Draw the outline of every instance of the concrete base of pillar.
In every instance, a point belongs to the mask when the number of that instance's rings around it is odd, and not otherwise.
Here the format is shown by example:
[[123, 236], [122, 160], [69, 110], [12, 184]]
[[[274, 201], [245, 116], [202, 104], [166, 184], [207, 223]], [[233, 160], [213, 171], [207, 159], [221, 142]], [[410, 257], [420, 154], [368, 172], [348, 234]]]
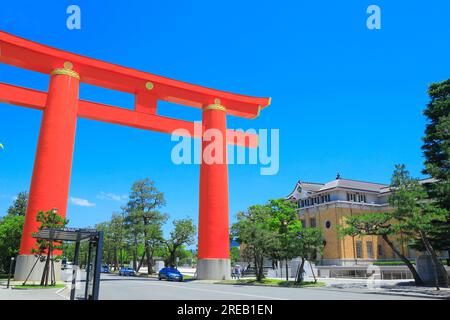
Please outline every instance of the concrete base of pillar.
[[231, 263], [230, 259], [198, 259], [197, 268], [197, 279], [206, 280], [226, 280], [231, 279]]
[[[18, 255], [17, 257], [15, 269], [14, 280], [19, 281], [23, 281], [27, 278], [37, 259], [34, 255]], [[45, 262], [38, 261], [31, 274], [28, 279], [29, 282], [40, 282], [44, 268]], [[56, 281], [60, 281], [61, 267], [61, 262], [54, 262], [55, 271], [55, 275]], [[50, 283], [50, 277], [49, 280]]]

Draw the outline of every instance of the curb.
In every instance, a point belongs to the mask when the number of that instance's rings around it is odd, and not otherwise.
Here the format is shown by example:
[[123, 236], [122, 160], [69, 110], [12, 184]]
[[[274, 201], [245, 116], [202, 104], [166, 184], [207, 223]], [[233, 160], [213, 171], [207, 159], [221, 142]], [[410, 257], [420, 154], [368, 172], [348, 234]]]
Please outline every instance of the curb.
[[352, 293], [369, 294], [389, 295], [394, 296], [412, 297], [419, 298], [433, 299], [444, 300], [450, 300], [450, 296], [438, 296], [420, 293], [391, 292], [381, 291], [358, 291], [354, 290], [354, 291], [329, 287], [315, 287], [319, 290], [323, 290], [324, 289], [332, 291], [336, 291]]

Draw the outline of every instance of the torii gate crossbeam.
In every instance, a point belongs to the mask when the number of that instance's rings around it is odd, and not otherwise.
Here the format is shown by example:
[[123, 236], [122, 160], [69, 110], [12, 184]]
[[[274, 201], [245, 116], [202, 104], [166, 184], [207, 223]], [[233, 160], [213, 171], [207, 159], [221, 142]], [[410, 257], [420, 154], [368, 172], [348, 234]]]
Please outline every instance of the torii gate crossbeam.
[[[77, 118], [79, 117], [161, 132], [171, 133], [176, 129], [186, 129], [191, 136], [202, 139], [202, 155], [204, 149], [210, 142], [202, 136], [208, 128], [218, 129], [226, 138], [222, 145], [223, 154], [226, 160], [226, 143], [249, 147], [257, 147], [257, 136], [227, 129], [226, 124], [226, 114], [250, 119], [258, 116], [260, 111], [271, 103], [269, 98], [256, 98], [212, 89], [175, 80], [89, 58], [46, 46], [0, 31], [0, 62], [22, 68], [50, 75], [49, 92], [44, 92], [2, 83], [0, 83], [0, 102], [43, 110], [40, 131], [19, 255], [17, 261], [15, 278], [23, 281], [35, 260], [31, 250], [35, 243], [32, 233], [37, 231], [36, 216], [39, 210], [48, 210], [58, 207], [58, 213], [65, 218], [67, 205]], [[197, 278], [202, 279], [221, 279], [228, 278], [230, 273], [228, 222], [228, 174], [226, 162], [208, 164], [203, 161], [200, 167], [199, 236]], [[80, 82], [129, 93], [135, 95], [135, 109], [131, 110], [78, 99]], [[160, 116], [156, 114], [158, 100], [176, 103], [203, 110], [201, 134], [197, 133], [192, 122]]]

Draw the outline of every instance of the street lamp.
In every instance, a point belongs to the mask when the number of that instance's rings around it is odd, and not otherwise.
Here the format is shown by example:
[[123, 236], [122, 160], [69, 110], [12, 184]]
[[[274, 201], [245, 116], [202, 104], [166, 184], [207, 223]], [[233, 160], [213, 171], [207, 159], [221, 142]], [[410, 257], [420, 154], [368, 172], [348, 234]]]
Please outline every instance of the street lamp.
[[15, 258], [13, 257], [11, 257], [9, 269], [8, 279], [7, 284], [7, 288], [9, 288], [10, 284], [10, 280], [13, 266]]
[[[283, 219], [282, 221], [281, 219], [282, 232], [284, 236], [284, 244], [286, 247], [285, 249], [287, 250], [288, 245], [287, 240], [287, 229], [288, 221]], [[286, 279], [287, 283], [289, 281], [288, 264], [288, 258], [286, 253], [285, 258]], [[282, 268], [281, 269], [282, 271]]]

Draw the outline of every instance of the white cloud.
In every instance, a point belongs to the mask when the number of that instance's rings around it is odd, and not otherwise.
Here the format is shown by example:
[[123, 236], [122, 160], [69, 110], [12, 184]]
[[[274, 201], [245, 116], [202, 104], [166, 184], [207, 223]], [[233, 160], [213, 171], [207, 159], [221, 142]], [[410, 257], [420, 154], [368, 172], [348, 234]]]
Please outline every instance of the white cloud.
[[89, 207], [95, 206], [95, 203], [92, 203], [85, 199], [78, 198], [72, 197], [70, 197], [70, 203], [74, 205], [80, 206]]
[[98, 200], [99, 199], [106, 200], [111, 200], [119, 202], [127, 201], [128, 197], [127, 195], [118, 195], [113, 193], [109, 193], [101, 191], [99, 195], [97, 195]]

